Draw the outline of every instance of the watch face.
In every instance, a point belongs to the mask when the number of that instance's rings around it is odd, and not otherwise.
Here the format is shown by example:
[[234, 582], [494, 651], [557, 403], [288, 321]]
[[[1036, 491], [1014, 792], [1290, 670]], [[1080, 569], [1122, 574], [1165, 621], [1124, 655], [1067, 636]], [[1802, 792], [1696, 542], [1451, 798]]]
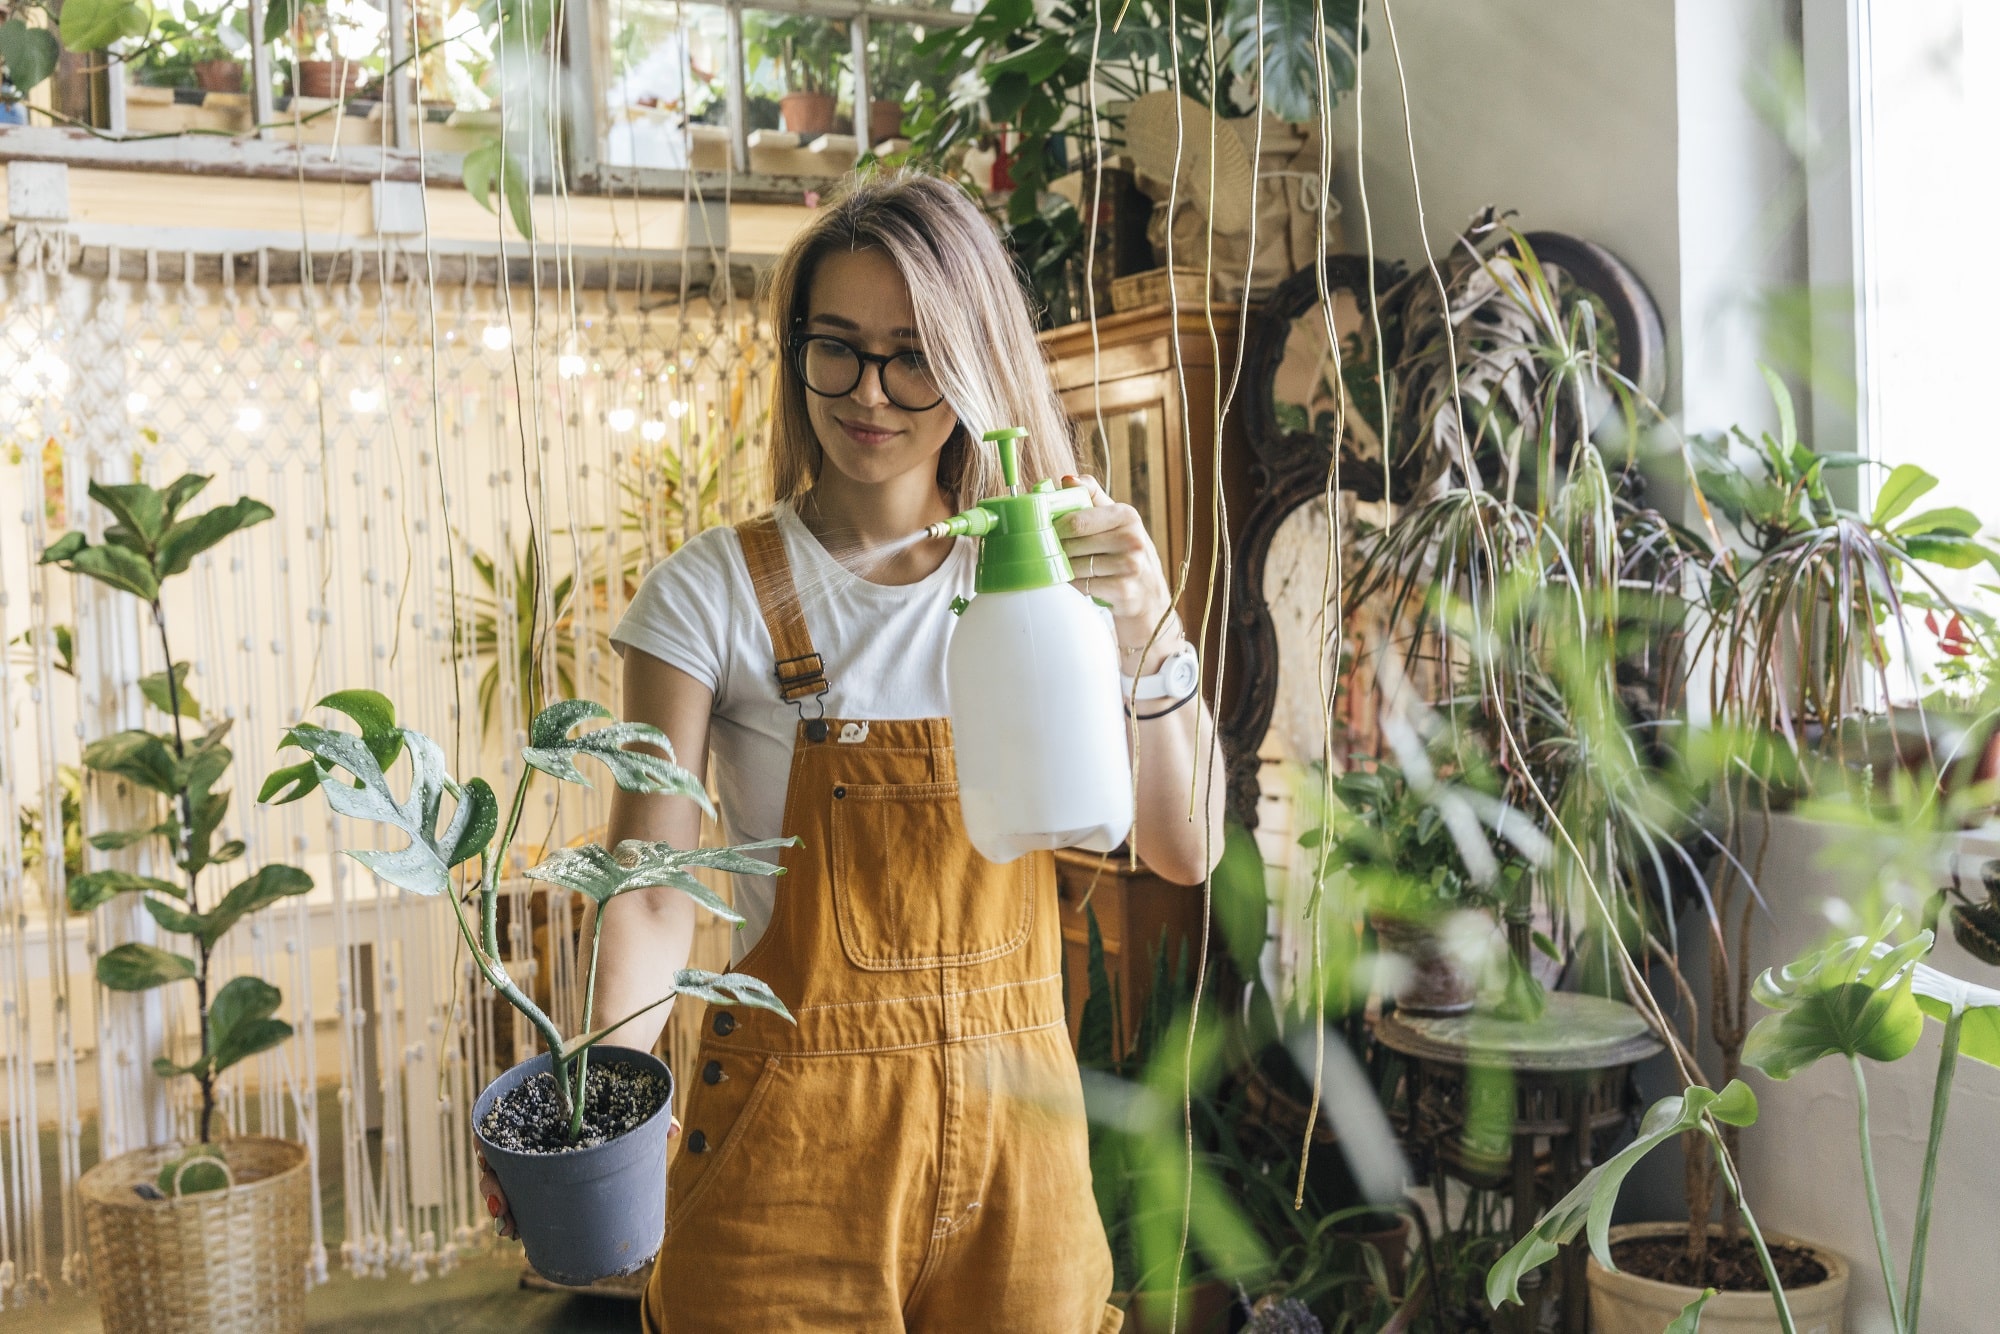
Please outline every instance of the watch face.
[[1199, 672], [1198, 660], [1191, 648], [1184, 646], [1162, 665], [1161, 673], [1168, 696], [1176, 699], [1186, 696], [1197, 687]]

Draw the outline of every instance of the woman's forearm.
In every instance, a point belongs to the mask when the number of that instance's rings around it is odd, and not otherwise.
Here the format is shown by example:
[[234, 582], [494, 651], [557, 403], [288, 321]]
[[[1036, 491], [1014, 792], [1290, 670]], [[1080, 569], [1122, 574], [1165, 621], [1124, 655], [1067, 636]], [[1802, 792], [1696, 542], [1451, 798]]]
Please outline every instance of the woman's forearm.
[[[1207, 706], [1198, 700], [1169, 715], [1131, 724], [1136, 731], [1137, 771], [1134, 843], [1140, 859], [1152, 870], [1173, 883], [1194, 884], [1204, 879], [1222, 853], [1228, 775]], [[1162, 706], [1158, 700], [1140, 704], [1140, 714]]]

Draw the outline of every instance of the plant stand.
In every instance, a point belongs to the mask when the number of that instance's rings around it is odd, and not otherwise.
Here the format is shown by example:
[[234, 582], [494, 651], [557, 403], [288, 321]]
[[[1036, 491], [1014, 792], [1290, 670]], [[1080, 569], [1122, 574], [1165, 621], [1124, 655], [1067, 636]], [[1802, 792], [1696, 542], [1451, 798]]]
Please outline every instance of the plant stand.
[[[1407, 1059], [1406, 1102], [1399, 1129], [1420, 1171], [1440, 1170], [1477, 1188], [1510, 1190], [1514, 1237], [1520, 1239], [1537, 1218], [1538, 1140], [1547, 1138], [1551, 1163], [1550, 1200], [1562, 1198], [1594, 1164], [1594, 1136], [1629, 1123], [1640, 1110], [1631, 1068], [1663, 1049], [1635, 1008], [1618, 1001], [1572, 993], [1550, 993], [1544, 1014], [1532, 1021], [1512, 1021], [1476, 1014], [1441, 1017], [1388, 1015], [1376, 1029], [1378, 1040]], [[1504, 1143], [1493, 1143], [1490, 1153], [1466, 1141], [1470, 1109], [1496, 1079], [1511, 1080], [1511, 1120]], [[1566, 1334], [1585, 1334], [1587, 1318], [1582, 1247], [1571, 1247], [1557, 1261], [1555, 1290], [1564, 1296], [1562, 1327]], [[1523, 1282], [1524, 1304], [1504, 1326], [1528, 1334], [1537, 1329], [1544, 1293], [1535, 1275]]]

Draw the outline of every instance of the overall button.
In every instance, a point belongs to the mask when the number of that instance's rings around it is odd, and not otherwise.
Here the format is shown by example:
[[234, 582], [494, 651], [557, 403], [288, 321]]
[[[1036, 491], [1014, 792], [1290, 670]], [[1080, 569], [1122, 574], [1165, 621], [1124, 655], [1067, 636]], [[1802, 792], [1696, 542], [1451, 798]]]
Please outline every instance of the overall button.
[[711, 1060], [705, 1064], [701, 1076], [705, 1084], [714, 1085], [719, 1084], [726, 1077], [719, 1061]]
[[704, 1153], [709, 1145], [704, 1132], [698, 1129], [690, 1132], [686, 1143], [686, 1148], [688, 1152], [697, 1154]]
[[824, 742], [829, 734], [829, 724], [823, 719], [816, 718], [805, 722], [805, 729], [808, 740], [815, 743]]
[[735, 1029], [738, 1023], [732, 1013], [725, 1011], [720, 1011], [715, 1016], [713, 1022], [713, 1032], [718, 1036], [729, 1036]]
[[833, 796], [837, 799], [844, 799], [847, 793], [845, 786], [836, 786], [833, 790]]

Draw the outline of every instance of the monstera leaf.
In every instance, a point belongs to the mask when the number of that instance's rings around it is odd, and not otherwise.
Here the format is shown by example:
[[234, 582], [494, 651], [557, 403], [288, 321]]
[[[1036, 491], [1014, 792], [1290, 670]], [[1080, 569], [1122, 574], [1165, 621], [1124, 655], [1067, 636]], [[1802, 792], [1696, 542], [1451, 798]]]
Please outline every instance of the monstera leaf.
[[[498, 827], [499, 805], [489, 785], [477, 778], [460, 788], [446, 774], [442, 750], [430, 738], [408, 729], [399, 729], [401, 746], [407, 751], [412, 771], [407, 798], [398, 799], [365, 737], [300, 723], [285, 734], [285, 744], [302, 748], [312, 757], [310, 779], [323, 790], [330, 806], [340, 814], [389, 826], [409, 836], [410, 846], [394, 851], [350, 850], [347, 854], [393, 885], [423, 895], [443, 894], [450, 886], [449, 870], [485, 850]], [[449, 792], [456, 799], [450, 821], [439, 828], [443, 797]], [[354, 780], [351, 784], [336, 777], [335, 770], [343, 770]]]
[[744, 919], [690, 873], [690, 868], [700, 867], [752, 875], [783, 875], [783, 868], [743, 854], [752, 851], [797, 845], [796, 838], [781, 838], [728, 848], [673, 849], [669, 844], [630, 840], [620, 843], [617, 856], [594, 844], [562, 850], [525, 873], [530, 878], [581, 893], [600, 906], [619, 894], [643, 888], [669, 886], [680, 890], [714, 915], [740, 926]]
[[[587, 755], [607, 767], [619, 787], [627, 791], [685, 796], [695, 800], [707, 814], [714, 811], [698, 778], [675, 763], [670, 742], [659, 729], [646, 724], [622, 722], [571, 737], [571, 730], [585, 720], [613, 716], [603, 706], [587, 700], [559, 701], [536, 716], [530, 727], [530, 746], [521, 752], [527, 764], [562, 781], [590, 785], [573, 760]], [[667, 753], [664, 757], [623, 749], [628, 743], [652, 744]]]
[[1912, 992], [1913, 964], [1932, 948], [1932, 934], [1926, 930], [1899, 946], [1890, 947], [1882, 940], [1901, 920], [1893, 913], [1874, 937], [1849, 939], [1815, 951], [1780, 969], [1765, 971], [1753, 986], [1754, 998], [1775, 1013], [1757, 1022], [1745, 1041], [1743, 1060], [1773, 1078], [1786, 1080], [1828, 1056], [1857, 1056], [1885, 1062], [1899, 1060], [1914, 1048], [1922, 1033], [1923, 1012]]
[[1750, 1126], [1757, 1118], [1757, 1100], [1748, 1086], [1734, 1079], [1719, 1093], [1703, 1087], [1690, 1087], [1684, 1094], [1661, 1099], [1647, 1113], [1633, 1143], [1589, 1172], [1569, 1194], [1555, 1204], [1533, 1229], [1494, 1264], [1487, 1274], [1486, 1293], [1489, 1304], [1496, 1310], [1505, 1302], [1520, 1302], [1519, 1285], [1526, 1274], [1557, 1256], [1562, 1246], [1585, 1230], [1592, 1253], [1605, 1268], [1616, 1270], [1610, 1252], [1608, 1234], [1619, 1190], [1632, 1169], [1650, 1152], [1687, 1132], [1702, 1127], [1706, 1116], [1737, 1126]]

